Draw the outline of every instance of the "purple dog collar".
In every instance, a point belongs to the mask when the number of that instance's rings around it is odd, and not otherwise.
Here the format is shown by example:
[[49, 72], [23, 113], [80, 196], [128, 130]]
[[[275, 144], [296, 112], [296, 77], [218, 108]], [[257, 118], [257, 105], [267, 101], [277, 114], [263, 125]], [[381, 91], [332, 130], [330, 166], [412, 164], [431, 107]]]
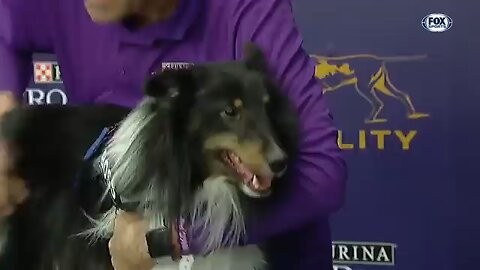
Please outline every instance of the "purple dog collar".
[[188, 236], [185, 221], [183, 218], [180, 218], [170, 224], [169, 228], [156, 229], [151, 231], [147, 232], [146, 237], [147, 244], [149, 251], [150, 256], [153, 258], [157, 258], [165, 256], [171, 255], [173, 260], [177, 261], [182, 259], [182, 257], [188, 257], [188, 255], [191, 255], [191, 251], [190, 246], [188, 242]]
[[190, 247], [188, 241], [187, 235], [187, 231], [185, 227], [185, 222], [184, 218], [179, 218], [177, 222], [177, 227], [178, 241], [180, 245], [182, 255], [190, 255]]
[[194, 258], [194, 257], [190, 252], [190, 247], [188, 241], [187, 231], [184, 218], [179, 218], [177, 221], [177, 231], [178, 241], [180, 248], [181, 257], [179, 261], [179, 270], [191, 270], [193, 266]]

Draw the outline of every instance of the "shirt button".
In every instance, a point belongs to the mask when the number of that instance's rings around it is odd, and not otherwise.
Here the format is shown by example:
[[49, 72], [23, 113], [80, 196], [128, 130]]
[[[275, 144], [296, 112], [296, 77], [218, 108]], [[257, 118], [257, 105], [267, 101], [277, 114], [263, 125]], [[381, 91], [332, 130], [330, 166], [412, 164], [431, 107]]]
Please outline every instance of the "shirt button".
[[123, 68], [122, 68], [120, 73], [122, 74], [120, 75], [125, 75], [126, 73], [125, 69]]

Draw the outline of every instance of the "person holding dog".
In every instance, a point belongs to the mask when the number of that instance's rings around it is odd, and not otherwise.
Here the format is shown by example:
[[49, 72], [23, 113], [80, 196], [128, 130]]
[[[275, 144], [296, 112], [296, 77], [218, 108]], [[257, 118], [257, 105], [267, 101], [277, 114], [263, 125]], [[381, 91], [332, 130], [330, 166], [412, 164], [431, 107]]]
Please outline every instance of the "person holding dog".
[[[302, 38], [295, 25], [290, 0], [39, 0], [0, 0], [0, 115], [14, 108], [28, 82], [33, 52], [55, 53], [62, 69], [63, 80], [72, 103], [111, 103], [132, 106], [142, 97], [141, 87], [145, 77], [166, 67], [187, 65], [197, 63], [241, 59], [243, 44], [252, 41], [262, 48], [269, 62], [272, 74], [276, 77], [298, 111], [301, 124], [300, 156], [294, 167], [295, 174], [290, 194], [281, 204], [274, 205], [264, 219], [252, 221], [247, 228], [248, 243], [268, 242], [267, 255], [271, 259], [272, 269], [332, 269], [331, 241], [328, 217], [343, 205], [345, 191], [346, 169], [336, 142], [337, 132], [322, 94], [321, 87], [314, 75], [315, 66], [302, 47]], [[109, 245], [115, 270], [150, 269], [154, 263], [147, 244], [147, 227], [139, 216], [122, 212], [116, 219], [115, 231]], [[13, 212], [16, 206], [28, 198], [28, 188], [10, 172], [8, 146], [0, 144], [0, 216], [5, 218]]]

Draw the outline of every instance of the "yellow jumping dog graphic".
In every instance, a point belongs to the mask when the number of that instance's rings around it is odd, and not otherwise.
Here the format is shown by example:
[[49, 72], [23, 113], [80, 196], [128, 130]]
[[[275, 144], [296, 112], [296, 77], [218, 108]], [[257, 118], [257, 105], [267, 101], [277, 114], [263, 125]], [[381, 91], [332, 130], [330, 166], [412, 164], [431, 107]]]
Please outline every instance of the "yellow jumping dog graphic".
[[[383, 57], [367, 54], [360, 54], [358, 55], [352, 55], [336, 57], [329, 57], [317, 55], [311, 55], [317, 62], [315, 76], [322, 80], [323, 87], [323, 93], [332, 92], [349, 85], [353, 85], [357, 93], [367, 101], [372, 107], [371, 113], [365, 121], [367, 123], [374, 123], [385, 122], [388, 120], [379, 116], [384, 106], [383, 101], [378, 97], [377, 92], [396, 99], [404, 105], [409, 119], [416, 119], [428, 117], [430, 114], [417, 112], [409, 95], [396, 87], [391, 81], [386, 63], [397, 62], [425, 60], [426, 55], [410, 56]], [[360, 61], [368, 61], [374, 60], [376, 64], [373, 71], [365, 74], [352, 69], [351, 66], [353, 60]], [[329, 80], [333, 78], [337, 80]]]

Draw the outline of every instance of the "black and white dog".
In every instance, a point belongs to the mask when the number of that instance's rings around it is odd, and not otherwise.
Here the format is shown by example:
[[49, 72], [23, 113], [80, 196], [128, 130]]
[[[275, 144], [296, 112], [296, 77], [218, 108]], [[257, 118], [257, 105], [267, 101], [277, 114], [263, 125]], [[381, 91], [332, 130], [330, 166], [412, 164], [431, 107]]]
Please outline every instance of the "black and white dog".
[[[25, 179], [30, 190], [29, 198], [10, 219], [3, 221], [4, 254], [13, 259], [8, 263], [11, 270], [73, 270], [77, 269], [102, 270], [112, 269], [108, 252], [107, 242], [112, 233], [118, 202], [143, 216], [154, 230], [171, 225], [182, 216], [192, 226], [189, 231], [194, 232], [199, 251], [207, 255], [195, 258], [192, 269], [223, 269], [240, 270], [265, 268], [268, 264], [258, 246], [236, 246], [245, 237], [245, 217], [254, 218], [268, 210], [268, 204], [282, 198], [284, 175], [288, 175], [287, 164], [296, 155], [298, 130], [296, 114], [283, 94], [270, 77], [261, 51], [251, 44], [246, 47], [244, 61], [199, 65], [187, 69], [166, 71], [147, 80], [145, 91], [146, 97], [134, 110], [113, 106], [58, 106], [25, 107], [14, 110], [3, 119], [0, 132], [9, 149], [14, 161], [11, 173]], [[84, 154], [105, 127], [112, 126], [119, 123], [112, 136], [91, 163], [84, 160]], [[179, 265], [168, 256], [157, 260], [156, 269], [179, 269]]]

